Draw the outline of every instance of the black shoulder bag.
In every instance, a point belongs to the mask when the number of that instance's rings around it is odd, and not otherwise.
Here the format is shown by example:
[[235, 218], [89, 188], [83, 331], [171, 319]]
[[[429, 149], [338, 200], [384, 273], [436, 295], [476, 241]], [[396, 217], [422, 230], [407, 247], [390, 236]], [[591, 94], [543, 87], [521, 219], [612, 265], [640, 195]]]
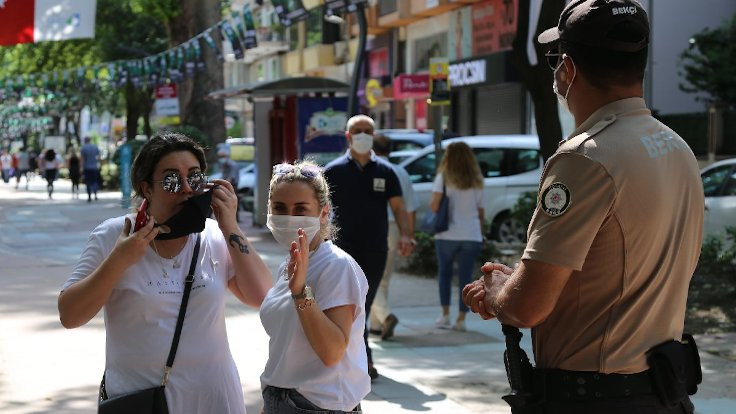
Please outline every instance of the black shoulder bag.
[[198, 234], [188, 274], [185, 280], [185, 286], [174, 335], [171, 347], [166, 364], [161, 385], [154, 387], [136, 391], [111, 398], [107, 397], [104, 373], [100, 388], [98, 414], [127, 414], [131, 413], [144, 414], [168, 414], [169, 412], [164, 389], [168, 381], [170, 371], [173, 365], [180, 337], [189, 297], [193, 282], [200, 245], [201, 235]]

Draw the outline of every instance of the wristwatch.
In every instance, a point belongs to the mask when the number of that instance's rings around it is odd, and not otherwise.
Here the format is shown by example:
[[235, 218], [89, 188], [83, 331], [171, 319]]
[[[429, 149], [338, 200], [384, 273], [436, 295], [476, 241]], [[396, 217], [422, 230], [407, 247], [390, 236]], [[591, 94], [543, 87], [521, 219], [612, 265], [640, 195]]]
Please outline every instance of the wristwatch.
[[[292, 297], [298, 309], [302, 310], [310, 306], [313, 302], [315, 298], [314, 297], [311, 287], [307, 285], [305, 285], [301, 294], [292, 294]], [[302, 303], [298, 303], [298, 301], [303, 300], [305, 301]]]

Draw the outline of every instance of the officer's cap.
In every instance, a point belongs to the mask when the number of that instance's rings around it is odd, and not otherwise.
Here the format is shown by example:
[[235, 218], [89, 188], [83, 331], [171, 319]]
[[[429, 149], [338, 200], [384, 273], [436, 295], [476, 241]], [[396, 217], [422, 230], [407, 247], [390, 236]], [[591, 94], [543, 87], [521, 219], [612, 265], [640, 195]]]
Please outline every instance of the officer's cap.
[[[608, 50], [624, 52], [634, 52], [642, 50], [648, 45], [650, 29], [647, 15], [639, 2], [635, 0], [572, 0], [561, 13], [558, 25], [541, 33], [538, 37], [539, 44], [550, 44], [560, 40], [571, 43], [603, 48]], [[626, 29], [631, 32], [631, 42], [608, 37], [612, 30], [622, 23], [630, 23]]]

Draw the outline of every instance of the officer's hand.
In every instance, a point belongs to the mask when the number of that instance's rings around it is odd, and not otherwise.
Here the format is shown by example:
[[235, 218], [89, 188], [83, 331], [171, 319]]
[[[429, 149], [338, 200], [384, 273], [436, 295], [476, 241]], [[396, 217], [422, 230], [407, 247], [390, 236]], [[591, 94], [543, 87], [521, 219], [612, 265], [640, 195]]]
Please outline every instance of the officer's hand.
[[495, 271], [499, 271], [506, 275], [510, 276], [513, 272], [512, 268], [505, 265], [506, 264], [491, 262], [487, 262], [481, 267], [481, 271], [486, 275], [492, 275]]
[[462, 295], [463, 303], [470, 308], [472, 312], [477, 313], [485, 320], [493, 318], [495, 315], [488, 311], [483, 299], [486, 295], [484, 277], [480, 279], [468, 284], [463, 288]]

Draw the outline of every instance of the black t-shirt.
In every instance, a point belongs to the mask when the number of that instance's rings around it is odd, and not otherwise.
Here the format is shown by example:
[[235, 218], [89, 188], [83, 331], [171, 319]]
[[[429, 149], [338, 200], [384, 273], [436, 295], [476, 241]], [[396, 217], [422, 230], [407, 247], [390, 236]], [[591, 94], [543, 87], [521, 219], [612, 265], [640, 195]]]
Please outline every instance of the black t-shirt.
[[390, 165], [385, 161], [374, 156], [364, 167], [346, 154], [325, 166], [325, 176], [330, 186], [332, 203], [339, 232], [336, 242], [341, 248], [348, 250], [360, 248], [369, 251], [387, 251], [388, 218], [387, 213], [387, 203], [390, 198], [402, 195], [399, 181]]

